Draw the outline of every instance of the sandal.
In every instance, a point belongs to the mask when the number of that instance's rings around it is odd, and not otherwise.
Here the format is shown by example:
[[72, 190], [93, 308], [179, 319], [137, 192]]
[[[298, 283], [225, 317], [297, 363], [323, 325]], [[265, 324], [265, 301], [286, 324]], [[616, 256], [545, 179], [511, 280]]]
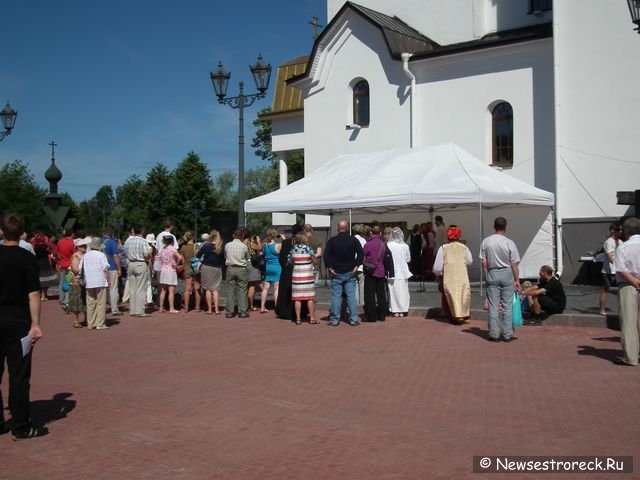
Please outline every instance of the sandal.
[[302, 324], [301, 320], [296, 320], [295, 323], [296, 325], [300, 325]]
[[73, 324], [73, 328], [83, 328], [83, 324], [78, 322], [74, 322]]
[[320, 322], [315, 319], [310, 319], [309, 323], [312, 324], [320, 324], [318, 323]]

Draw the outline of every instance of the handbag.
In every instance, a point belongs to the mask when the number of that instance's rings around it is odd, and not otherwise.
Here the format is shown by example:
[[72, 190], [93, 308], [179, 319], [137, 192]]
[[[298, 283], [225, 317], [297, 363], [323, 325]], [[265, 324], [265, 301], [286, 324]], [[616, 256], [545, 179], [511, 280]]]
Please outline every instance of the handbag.
[[523, 323], [523, 319], [521, 307], [521, 301], [519, 295], [519, 293], [515, 290], [512, 302], [512, 314], [513, 326], [516, 327], [522, 326]]
[[266, 258], [261, 254], [256, 252], [252, 252], [251, 257], [251, 263], [253, 267], [263, 272], [266, 270]]
[[[363, 261], [363, 271], [365, 275], [372, 276], [374, 275], [376, 268], [377, 265], [373, 263], [365, 261], [364, 263]], [[382, 258], [383, 262], [384, 261], [383, 256], [385, 253], [385, 249], [387, 249], [387, 246], [383, 243], [382, 249], [380, 251], [378, 257], [378, 264]], [[385, 267], [385, 271], [386, 273], [386, 269]]]
[[385, 246], [385, 255], [383, 260], [384, 264], [385, 272], [385, 278], [395, 278], [395, 271], [392, 253], [386, 244]]
[[191, 269], [192, 269], [194, 274], [196, 274], [200, 271], [202, 263], [202, 260], [197, 256], [196, 255], [196, 247], [194, 244], [193, 251], [193, 255], [190, 259]]

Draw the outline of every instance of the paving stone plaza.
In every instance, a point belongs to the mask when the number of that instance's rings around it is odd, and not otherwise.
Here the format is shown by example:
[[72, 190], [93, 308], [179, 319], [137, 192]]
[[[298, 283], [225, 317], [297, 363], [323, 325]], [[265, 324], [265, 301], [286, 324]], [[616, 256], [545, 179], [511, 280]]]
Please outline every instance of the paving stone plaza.
[[[0, 436], [1, 479], [286, 479], [442, 479], [489, 478], [492, 474], [473, 474], [473, 455], [635, 455], [636, 473], [640, 464], [640, 416], [637, 406], [640, 389], [640, 370], [611, 363], [620, 352], [619, 332], [605, 328], [550, 325], [518, 328], [515, 342], [496, 344], [486, 341], [486, 321], [476, 320], [462, 327], [416, 315], [352, 327], [327, 328], [325, 319], [320, 325], [296, 324], [253, 311], [249, 319], [233, 319], [196, 313], [173, 315], [154, 313], [150, 318], [113, 317], [109, 331], [75, 330], [54, 299], [43, 303], [43, 339], [36, 347], [32, 380], [32, 410], [35, 421], [48, 423], [51, 435], [23, 442], [12, 442], [9, 435]], [[593, 474], [594, 478], [638, 478], [633, 475]], [[498, 476], [502, 478], [541, 478], [531, 474]], [[563, 474], [560, 478], [585, 478], [585, 475]]]

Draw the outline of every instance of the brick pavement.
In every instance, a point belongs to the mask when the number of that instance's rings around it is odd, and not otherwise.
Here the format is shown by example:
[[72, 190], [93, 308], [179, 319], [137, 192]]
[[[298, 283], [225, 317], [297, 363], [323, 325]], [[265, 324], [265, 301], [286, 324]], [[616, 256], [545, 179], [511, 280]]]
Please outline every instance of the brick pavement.
[[[489, 478], [472, 472], [472, 455], [635, 455], [636, 473], [640, 468], [640, 415], [637, 404], [640, 387], [640, 369], [611, 364], [619, 350], [618, 332], [606, 329], [558, 326], [524, 327], [517, 331], [518, 340], [508, 344], [485, 341], [486, 324], [478, 320], [461, 327], [413, 316], [354, 328], [301, 325], [254, 313], [246, 321], [194, 313], [177, 315], [155, 314], [148, 319], [122, 317], [106, 332], [71, 329], [71, 319], [52, 301], [44, 303], [44, 340], [36, 347], [32, 385], [33, 413], [37, 419], [50, 422], [50, 436], [18, 443], [0, 436], [0, 479], [322, 479], [444, 479]], [[532, 475], [508, 475], [503, 478], [540, 478]], [[585, 477], [565, 474], [562, 479]]]

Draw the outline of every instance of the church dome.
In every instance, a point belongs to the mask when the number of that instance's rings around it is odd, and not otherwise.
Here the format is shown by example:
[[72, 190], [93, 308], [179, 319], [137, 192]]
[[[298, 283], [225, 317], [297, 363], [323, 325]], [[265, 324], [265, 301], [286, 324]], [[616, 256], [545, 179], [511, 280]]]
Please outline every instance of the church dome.
[[50, 167], [46, 170], [45, 175], [44, 174], [45, 178], [48, 182], [59, 182], [62, 178], [62, 173], [57, 167], [55, 164], [55, 160], [52, 159], [52, 161]]

